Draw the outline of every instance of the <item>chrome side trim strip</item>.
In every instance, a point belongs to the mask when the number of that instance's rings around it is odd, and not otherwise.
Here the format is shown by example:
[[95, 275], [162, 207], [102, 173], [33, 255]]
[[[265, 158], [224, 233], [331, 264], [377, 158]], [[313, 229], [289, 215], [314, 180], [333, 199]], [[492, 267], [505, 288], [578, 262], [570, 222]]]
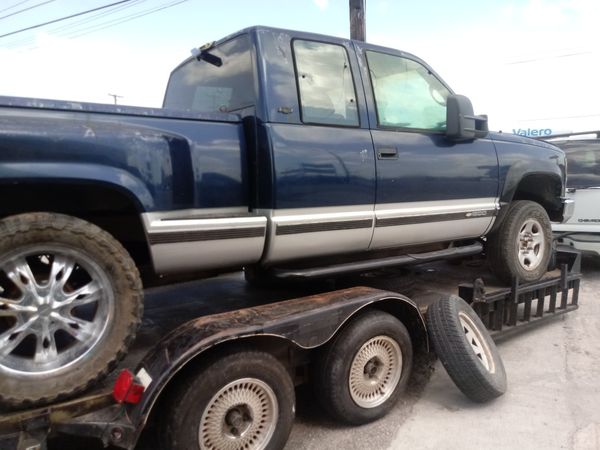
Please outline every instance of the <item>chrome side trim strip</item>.
[[219, 229], [199, 231], [179, 232], [173, 232], [155, 233], [149, 234], [149, 241], [151, 245], [168, 243], [185, 242], [192, 242], [216, 240], [237, 239], [259, 237], [265, 237], [266, 226], [262, 227], [230, 229]]
[[267, 217], [256, 217], [258, 216], [244, 217], [210, 218], [197, 219], [199, 218], [181, 219], [163, 219], [155, 213], [144, 213], [142, 215], [145, 227], [149, 235], [156, 233], [166, 233], [191, 232], [213, 230], [223, 230], [266, 227]]
[[495, 210], [499, 208], [498, 202], [497, 198], [476, 198], [470, 199], [435, 201], [415, 202], [388, 204], [380, 204], [376, 205], [375, 212], [378, 218], [417, 216], [426, 216], [439, 214], [462, 213], [474, 212], [484, 210]]
[[254, 214], [249, 213], [248, 208], [243, 206], [238, 207], [214, 208], [198, 209], [200, 208], [169, 211], [165, 211], [145, 213], [151, 222], [166, 220], [180, 220], [201, 219], [220, 218], [242, 216], [254, 216]]
[[416, 224], [435, 222], [442, 222], [474, 218], [489, 217], [497, 215], [497, 209], [489, 209], [487, 210], [481, 210], [464, 212], [437, 214], [430, 214], [414, 216], [408, 216], [385, 218], [376, 218], [376, 227], [396, 226]]
[[335, 222], [324, 222], [314, 223], [298, 224], [284, 225], [280, 224], [276, 225], [276, 236], [294, 234], [310, 233], [326, 231], [347, 230], [365, 228], [372, 228], [373, 224], [373, 219], [363, 219], [359, 220], [351, 220]]
[[[151, 255], [156, 272], [163, 273], [204, 270], [234, 267], [258, 262], [263, 252], [267, 227], [267, 218], [254, 216], [246, 217], [200, 218], [183, 210], [165, 213], [146, 213], [141, 216], [148, 235]], [[177, 217], [189, 217], [183, 219]]]
[[[196, 209], [145, 213], [141, 215], [149, 238], [150, 249], [156, 269], [166, 271], [194, 270], [250, 264], [261, 260], [266, 263], [280, 262], [292, 259], [430, 242], [475, 237], [483, 234], [495, 217], [499, 202], [496, 198], [468, 199], [372, 205], [357, 205], [256, 211], [249, 215], [245, 207], [202, 210]], [[448, 221], [456, 222], [449, 229]], [[304, 235], [311, 239], [298, 238]]]
[[270, 211], [270, 220], [269, 235], [266, 248], [261, 261], [267, 263], [281, 262], [292, 259], [314, 256], [327, 255], [366, 250], [371, 240], [374, 221], [374, 205], [350, 205], [345, 206], [274, 210]]
[[499, 206], [497, 198], [478, 198], [454, 200], [402, 203], [392, 204], [381, 204], [376, 206], [376, 224], [369, 249], [379, 249], [404, 246], [414, 244], [422, 244], [446, 240], [453, 240], [478, 237], [484, 235], [495, 218]]

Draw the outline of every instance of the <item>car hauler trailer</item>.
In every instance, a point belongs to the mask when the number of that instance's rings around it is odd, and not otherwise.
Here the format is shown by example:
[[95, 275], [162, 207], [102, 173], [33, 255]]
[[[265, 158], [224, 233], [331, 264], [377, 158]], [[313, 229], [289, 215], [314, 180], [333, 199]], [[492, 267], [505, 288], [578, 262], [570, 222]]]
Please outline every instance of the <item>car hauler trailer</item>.
[[[476, 401], [485, 401], [502, 394], [504, 369], [485, 327], [495, 339], [506, 337], [557, 316], [577, 309], [581, 275], [579, 253], [565, 249], [556, 254], [556, 269], [539, 281], [521, 285], [516, 279], [510, 287], [483, 284], [481, 267], [440, 265], [416, 266], [410, 297], [369, 287], [354, 287], [195, 318], [175, 328], [149, 349], [134, 371], [123, 370], [111, 386], [106, 385], [74, 399], [37, 408], [6, 412], [0, 416], [0, 449], [45, 449], [49, 437], [58, 435], [97, 438], [107, 445], [129, 449], [134, 448], [152, 415], [159, 415], [160, 433], [172, 448], [190, 448], [191, 442], [201, 448], [221, 448], [224, 440], [235, 440], [252, 448], [281, 448], [285, 443], [294, 419], [294, 386], [304, 382], [313, 384], [324, 407], [336, 418], [351, 424], [365, 423], [382, 416], [391, 408], [406, 386], [413, 354], [434, 348], [451, 377], [466, 395]], [[453, 324], [463, 331], [457, 340], [444, 335]], [[484, 389], [473, 390], [473, 377], [479, 377]], [[466, 308], [459, 297], [451, 295], [452, 290], [471, 305]]]

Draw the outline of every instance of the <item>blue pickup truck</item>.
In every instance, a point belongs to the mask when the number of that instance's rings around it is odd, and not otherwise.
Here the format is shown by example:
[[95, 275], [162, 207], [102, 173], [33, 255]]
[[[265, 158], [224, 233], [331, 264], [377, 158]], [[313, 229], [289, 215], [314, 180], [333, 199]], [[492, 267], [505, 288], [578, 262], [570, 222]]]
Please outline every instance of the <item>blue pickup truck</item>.
[[499, 279], [538, 280], [546, 271], [551, 251], [551, 221], [564, 221], [573, 207], [565, 199], [565, 154], [551, 144], [513, 135], [487, 132], [486, 116], [475, 116], [469, 99], [455, 94], [427, 64], [411, 54], [351, 40], [255, 26], [199, 48], [171, 73], [162, 109], [153, 109], [0, 96], [0, 401], [9, 404], [47, 402], [85, 388], [113, 368], [133, 338], [142, 314], [142, 286], [163, 275], [190, 273], [209, 275], [244, 267], [248, 280], [324, 277], [392, 265], [485, 252]]

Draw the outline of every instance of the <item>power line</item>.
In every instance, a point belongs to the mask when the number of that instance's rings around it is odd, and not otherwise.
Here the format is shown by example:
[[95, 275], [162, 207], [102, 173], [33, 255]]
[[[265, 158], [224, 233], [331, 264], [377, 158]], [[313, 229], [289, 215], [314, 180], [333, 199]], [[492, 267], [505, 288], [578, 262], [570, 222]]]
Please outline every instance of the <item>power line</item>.
[[59, 36], [63, 35], [63, 32], [70, 32], [73, 28], [77, 28], [78, 26], [90, 23], [100, 19], [101, 18], [109, 16], [123, 10], [128, 9], [142, 3], [146, 2], [148, 0], [133, 0], [129, 3], [125, 4], [116, 6], [116, 7], [106, 11], [101, 11], [91, 15], [72, 22], [61, 25], [59, 27], [49, 30], [49, 33], [53, 34], [57, 34]]
[[574, 52], [554, 55], [550, 55], [541, 57], [527, 59], [519, 60], [511, 62], [507, 62], [506, 65], [515, 65], [541, 61], [546, 60], [550, 60], [569, 57], [575, 56], [579, 56], [593, 53], [590, 51], [580, 51], [578, 52]]
[[14, 8], [21, 5], [22, 4], [29, 2], [31, 0], [22, 0], [13, 5], [6, 8], [0, 10], [0, 12], [3, 12]]
[[141, 12], [136, 13], [120, 18], [115, 19], [95, 26], [91, 26], [88, 30], [83, 30], [75, 31], [69, 38], [73, 39], [98, 31], [130, 21], [159, 11], [164, 10], [185, 2], [190, 0], [179, 0], [168, 4], [152, 9]]
[[589, 118], [594, 117], [600, 117], [600, 114], [586, 114], [584, 115], [562, 116], [549, 117], [539, 118], [521, 119], [517, 119], [517, 121], [524, 122], [538, 121], [545, 120], [571, 119]]
[[[56, 0], [48, 0], [43, 2], [23, 9], [0, 17], [0, 20], [16, 15], [47, 4], [50, 3], [54, 2]], [[7, 8], [10, 9], [12, 8]]]
[[[84, 11], [67, 16], [56, 19], [50, 21], [35, 25], [0, 35], [0, 39], [9, 36], [26, 31], [27, 31], [51, 24], [66, 20], [72, 18], [87, 14], [121, 4], [128, 2], [132, 0], [122, 0], [109, 4], [104, 5], [99, 7]], [[54, 1], [50, 0], [48, 1]]]
[[[48, 30], [48, 33], [52, 35], [63, 36], [69, 35], [72, 29], [85, 24], [116, 13], [123, 10], [127, 9], [147, 1], [148, 0], [132, 0], [131, 2], [115, 6], [115, 7], [108, 10], [103, 10], [89, 15], [91, 16], [81, 18], [70, 23], [60, 25], [56, 28], [52, 28]], [[0, 44], [2, 46], [9, 48], [16, 48], [35, 43], [35, 36], [20, 37], [16, 37], [16, 40], [14, 40]], [[37, 48], [37, 46], [29, 48], [31, 49]]]

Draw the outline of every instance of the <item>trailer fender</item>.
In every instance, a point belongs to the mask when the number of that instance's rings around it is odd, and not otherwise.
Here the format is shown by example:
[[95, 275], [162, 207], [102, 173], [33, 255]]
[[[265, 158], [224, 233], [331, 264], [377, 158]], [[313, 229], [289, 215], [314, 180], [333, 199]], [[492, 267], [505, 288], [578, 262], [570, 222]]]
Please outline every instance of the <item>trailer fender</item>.
[[418, 342], [428, 348], [428, 341], [425, 322], [419, 309], [413, 301], [400, 294], [364, 287], [356, 287], [342, 290], [198, 318], [184, 324], [163, 338], [144, 358], [136, 370], [136, 374], [145, 387], [145, 392], [140, 403], [132, 406], [128, 414], [134, 429], [138, 430], [135, 442], [160, 394], [179, 371], [206, 351], [225, 342], [258, 336], [270, 336], [283, 339], [302, 349], [312, 349], [327, 343], [346, 322], [358, 312], [367, 308], [381, 309], [398, 317], [410, 331], [412, 342]]

